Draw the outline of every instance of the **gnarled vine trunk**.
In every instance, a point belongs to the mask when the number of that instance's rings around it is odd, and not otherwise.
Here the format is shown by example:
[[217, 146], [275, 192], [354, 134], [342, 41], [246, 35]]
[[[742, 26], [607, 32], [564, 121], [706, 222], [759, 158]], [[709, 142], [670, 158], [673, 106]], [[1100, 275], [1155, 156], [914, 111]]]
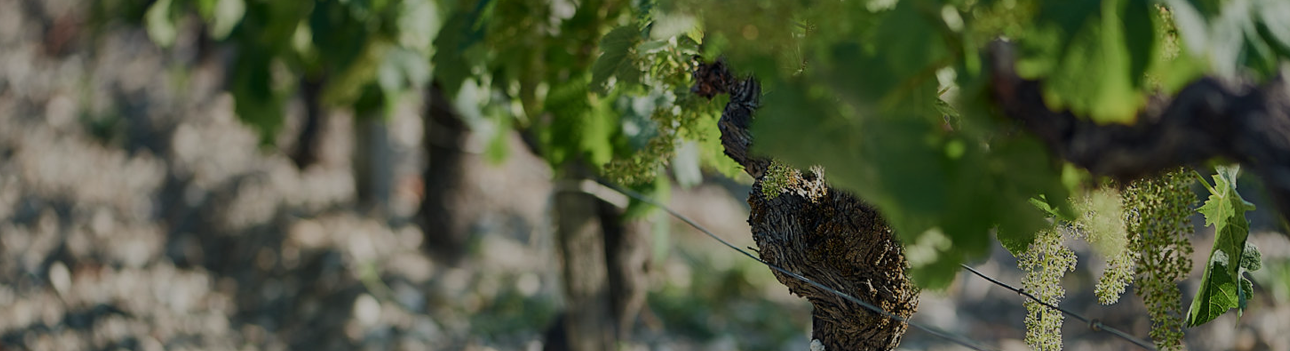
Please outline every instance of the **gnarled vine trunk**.
[[[727, 155], [744, 166], [746, 172], [756, 179], [748, 201], [751, 207], [749, 222], [760, 255], [763, 260], [860, 299], [895, 315], [907, 318], [916, 311], [919, 291], [906, 274], [907, 266], [902, 247], [876, 209], [851, 195], [827, 185], [821, 170], [780, 172], [770, 170], [772, 161], [749, 153], [752, 142], [749, 126], [759, 102], [760, 88], [755, 78], [736, 79], [721, 61], [703, 65], [695, 73], [696, 85], [691, 91], [707, 97], [720, 93], [731, 93], [731, 98], [720, 119], [721, 139]], [[812, 339], [819, 340], [828, 350], [888, 350], [896, 348], [908, 324], [869, 310], [834, 294], [782, 273], [775, 272], [777, 279], [797, 295], [807, 298], [813, 305]], [[775, 191], [764, 191], [773, 186]]]

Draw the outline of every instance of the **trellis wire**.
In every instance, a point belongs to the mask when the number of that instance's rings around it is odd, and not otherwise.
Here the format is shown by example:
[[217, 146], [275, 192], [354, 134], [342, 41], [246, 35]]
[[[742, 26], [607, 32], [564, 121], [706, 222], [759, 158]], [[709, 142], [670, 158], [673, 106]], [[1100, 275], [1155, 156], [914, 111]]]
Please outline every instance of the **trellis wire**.
[[[614, 191], [659, 208], [724, 245], [772, 269], [841, 297], [872, 311], [963, 346], [976, 350], [986, 350], [986, 348], [966, 337], [914, 322], [884, 310], [845, 293], [765, 261], [719, 237], [687, 217], [658, 202], [642, 194], [598, 178], [597, 183]], [[1099, 319], [1092, 319], [1041, 300], [1023, 289], [1014, 287], [991, 277], [965, 264], [959, 264], [962, 268], [994, 284], [1010, 290], [1041, 305], [1079, 320], [1087, 324], [1092, 331], [1105, 332], [1148, 350], [1157, 350], [1151, 343], [1104, 324]]]
[[1091, 319], [1074, 312], [1067, 310], [1055, 305], [1042, 301], [1023, 289], [1015, 287], [988, 276], [981, 272], [967, 265], [960, 264], [964, 269], [994, 284], [1005, 288], [1017, 293], [1022, 296], [1053, 310], [1059, 311], [1064, 314], [1086, 323], [1091, 330], [1099, 332], [1106, 332], [1132, 343], [1149, 350], [1157, 350], [1152, 344], [1144, 340], [1132, 336], [1118, 329], [1106, 325], [1097, 319]]

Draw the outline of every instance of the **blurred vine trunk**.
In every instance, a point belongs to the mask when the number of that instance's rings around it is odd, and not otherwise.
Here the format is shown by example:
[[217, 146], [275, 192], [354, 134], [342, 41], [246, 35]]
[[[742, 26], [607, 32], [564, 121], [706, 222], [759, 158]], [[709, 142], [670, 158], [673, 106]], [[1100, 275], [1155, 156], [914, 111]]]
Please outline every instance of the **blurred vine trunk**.
[[626, 221], [624, 204], [615, 204], [596, 196], [586, 189], [588, 184], [593, 184], [587, 166], [580, 160], [567, 164], [560, 173], [554, 198], [556, 221], [556, 238], [564, 282], [565, 310], [547, 333], [546, 350], [596, 351], [616, 349], [619, 340], [629, 339], [636, 320], [645, 302], [649, 261], [649, 232], [644, 222]]
[[422, 144], [428, 161], [423, 171], [424, 196], [419, 209], [427, 251], [434, 257], [444, 263], [455, 266], [464, 258], [468, 229], [460, 219], [462, 213], [457, 213], [455, 195], [459, 193], [464, 179], [463, 161], [466, 155], [463, 149], [468, 130], [439, 85], [435, 83], [426, 90], [425, 107], [426, 111]]
[[626, 218], [625, 208], [601, 200], [601, 219], [604, 233], [606, 260], [608, 271], [608, 281], [610, 289], [610, 300], [619, 339], [630, 339], [638, 316], [645, 305], [648, 286], [648, 275], [651, 262], [651, 234], [649, 223], [642, 221], [634, 221]]
[[380, 117], [381, 109], [362, 115], [355, 116], [355, 138], [353, 164], [356, 186], [358, 208], [369, 213], [384, 213], [388, 210], [394, 182], [394, 157], [388, 128], [385, 119]]
[[297, 167], [302, 170], [318, 161], [318, 138], [323, 129], [324, 113], [320, 99], [323, 83], [321, 78], [301, 78], [300, 83], [300, 91], [305, 109], [305, 118], [295, 144], [295, 150], [291, 153], [290, 157]]
[[[613, 350], [617, 340], [613, 321], [603, 228], [599, 200], [593, 195], [573, 189], [562, 189], [557, 188], [554, 199], [556, 222], [556, 239], [564, 282], [565, 310], [561, 325], [554, 326], [564, 330], [555, 334], [562, 337], [570, 351], [586, 351]], [[576, 160], [560, 172], [561, 184], [574, 184], [587, 178]]]

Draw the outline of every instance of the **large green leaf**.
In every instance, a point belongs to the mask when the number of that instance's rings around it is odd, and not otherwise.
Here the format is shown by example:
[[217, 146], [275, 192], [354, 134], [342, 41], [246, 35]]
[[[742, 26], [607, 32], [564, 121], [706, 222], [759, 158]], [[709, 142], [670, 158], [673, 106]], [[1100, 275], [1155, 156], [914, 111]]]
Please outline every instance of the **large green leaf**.
[[1239, 166], [1224, 167], [1220, 166], [1214, 178], [1214, 186], [1204, 183], [1211, 193], [1208, 200], [1197, 210], [1205, 216], [1206, 225], [1213, 225], [1216, 229], [1216, 238], [1202, 278], [1200, 289], [1196, 295], [1189, 310], [1186, 322], [1188, 326], [1197, 326], [1210, 321], [1232, 308], [1244, 309], [1244, 302], [1253, 289], [1244, 287], [1243, 267], [1254, 267], [1253, 263], [1244, 262], [1248, 256], [1251, 261], [1256, 254], [1246, 241], [1249, 231], [1249, 225], [1244, 213], [1253, 210], [1254, 205], [1242, 199], [1236, 189], [1236, 181], [1239, 171]]
[[1153, 48], [1154, 33], [1149, 3], [1145, 0], [1105, 0], [1099, 1], [1058, 2], [1042, 14], [1061, 26], [1053, 29], [1061, 34], [1055, 37], [1033, 37], [1032, 40], [1057, 40], [1049, 47], [1062, 48], [1043, 55], [1056, 55], [1045, 81], [1044, 92], [1045, 102], [1054, 110], [1068, 109], [1077, 114], [1088, 116], [1098, 122], [1111, 122], [1130, 123], [1136, 118], [1136, 112], [1146, 101], [1141, 91], [1144, 74], [1154, 55]]

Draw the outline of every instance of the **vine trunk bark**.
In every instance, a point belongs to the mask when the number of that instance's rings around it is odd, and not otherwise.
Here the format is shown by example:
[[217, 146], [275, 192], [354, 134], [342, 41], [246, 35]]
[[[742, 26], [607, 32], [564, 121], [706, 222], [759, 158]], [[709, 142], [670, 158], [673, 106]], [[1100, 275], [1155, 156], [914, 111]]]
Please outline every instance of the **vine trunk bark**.
[[[726, 155], [740, 163], [755, 180], [748, 202], [751, 208], [749, 222], [761, 258], [770, 263], [860, 299], [893, 315], [908, 318], [917, 310], [918, 290], [906, 274], [908, 267], [901, 245], [881, 216], [874, 208], [851, 195], [828, 186], [824, 179], [822, 169], [800, 171], [787, 168], [750, 152], [753, 140], [749, 128], [760, 100], [760, 85], [754, 78], [736, 78], [722, 60], [711, 64], [702, 64], [694, 73], [696, 84], [691, 91], [709, 98], [720, 93], [729, 93], [731, 97], [718, 123]], [[897, 347], [908, 325], [776, 270], [775, 275], [793, 294], [807, 298], [812, 303], [812, 338], [821, 342], [827, 350], [889, 350]]]

